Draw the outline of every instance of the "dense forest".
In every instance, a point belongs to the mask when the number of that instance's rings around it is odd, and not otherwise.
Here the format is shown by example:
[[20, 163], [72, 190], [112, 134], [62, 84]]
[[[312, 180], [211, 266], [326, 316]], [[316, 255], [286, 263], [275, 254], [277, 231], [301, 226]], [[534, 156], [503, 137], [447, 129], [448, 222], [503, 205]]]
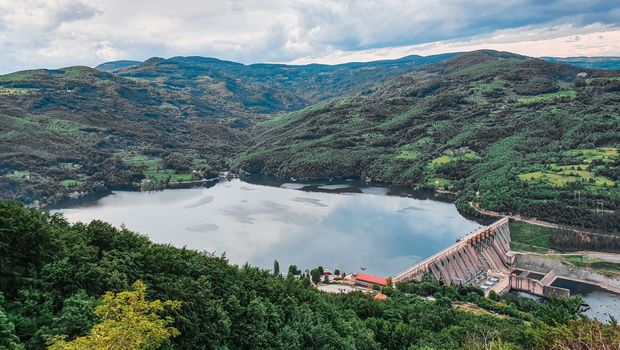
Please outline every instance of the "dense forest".
[[552, 298], [544, 303], [512, 296], [485, 298], [477, 288], [442, 285], [430, 278], [382, 289], [389, 299], [381, 302], [361, 293], [338, 295], [319, 292], [307, 278], [280, 277], [254, 267], [229, 265], [225, 257], [152, 243], [146, 237], [96, 221], [86, 224], [69, 224], [63, 217], [24, 207], [19, 203], [2, 201], [0, 209], [0, 349], [68, 349], [99, 348], [108, 340], [141, 349], [392, 349], [566, 349], [617, 348], [620, 344], [620, 328], [617, 323], [603, 324], [580, 316], [581, 302], [580, 298]]

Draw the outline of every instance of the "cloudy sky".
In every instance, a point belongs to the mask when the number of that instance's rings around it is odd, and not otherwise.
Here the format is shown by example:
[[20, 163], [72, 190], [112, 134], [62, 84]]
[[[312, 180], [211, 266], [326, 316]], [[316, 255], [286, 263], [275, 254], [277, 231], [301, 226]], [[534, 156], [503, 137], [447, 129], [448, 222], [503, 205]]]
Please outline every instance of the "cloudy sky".
[[620, 0], [348, 0], [41, 0], [0, 0], [0, 73], [39, 67], [58, 67], [81, 64], [93, 66], [109, 60], [126, 59], [144, 60], [152, 56], [167, 57], [185, 55], [210, 56], [247, 63], [263, 62], [334, 63], [394, 58], [412, 54], [422, 55], [487, 48], [511, 51], [532, 56], [620, 55]]

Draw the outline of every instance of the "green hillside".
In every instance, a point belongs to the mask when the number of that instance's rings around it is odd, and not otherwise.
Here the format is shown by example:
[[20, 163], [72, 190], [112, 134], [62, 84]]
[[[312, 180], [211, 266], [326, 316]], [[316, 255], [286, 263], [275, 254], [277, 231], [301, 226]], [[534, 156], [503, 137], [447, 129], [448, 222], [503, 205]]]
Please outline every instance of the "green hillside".
[[617, 231], [620, 227], [617, 207], [620, 202], [619, 178], [620, 116], [620, 72], [588, 70], [507, 53], [480, 51], [458, 56], [450, 60], [402, 75], [388, 82], [347, 97], [276, 117], [258, 125], [255, 138], [256, 145], [239, 157], [238, 164], [241, 170], [304, 179], [338, 177], [358, 177], [376, 182], [447, 190], [458, 193], [457, 203], [462, 211], [472, 212], [469, 204], [488, 210], [516, 213], [561, 223]]
[[229, 169], [229, 161], [250, 145], [246, 128], [271, 117], [268, 113], [299, 109], [317, 101], [348, 93], [384, 80], [427, 63], [437, 62], [452, 55], [439, 55], [426, 57], [412, 56], [398, 60], [348, 64], [332, 66], [323, 65], [290, 66], [278, 64], [247, 65], [200, 57], [178, 57], [167, 60], [155, 58], [143, 62], [112, 62], [100, 66], [101, 69], [114, 69], [114, 74], [85, 67], [70, 67], [61, 69], [24, 71], [0, 76], [0, 191], [2, 198], [15, 199], [27, 203], [38, 202], [48, 205], [86, 193], [100, 193], [119, 188], [152, 189], [213, 177], [216, 171]]
[[106, 191], [115, 188], [138, 188], [142, 182], [147, 189], [159, 187], [165, 182], [192, 179], [192, 169], [205, 174], [225, 166], [227, 159], [243, 148], [245, 143], [230, 125], [238, 118], [251, 120], [247, 112], [228, 108], [222, 111], [185, 92], [161, 88], [149, 82], [138, 82], [86, 67], [72, 67], [64, 69], [26, 71], [0, 76], [0, 190], [3, 198], [18, 199], [27, 203], [37, 200], [45, 204], [53, 204], [74, 192]]

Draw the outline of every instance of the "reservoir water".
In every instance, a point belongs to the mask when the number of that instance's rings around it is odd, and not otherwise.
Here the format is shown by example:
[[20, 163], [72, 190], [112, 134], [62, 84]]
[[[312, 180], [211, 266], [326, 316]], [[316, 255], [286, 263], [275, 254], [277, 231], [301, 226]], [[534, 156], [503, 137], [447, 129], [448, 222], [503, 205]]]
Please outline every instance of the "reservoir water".
[[598, 286], [560, 278], [558, 278], [551, 284], [554, 286], [570, 289], [572, 295], [580, 294], [583, 298], [584, 302], [588, 304], [588, 309], [584, 314], [592, 318], [596, 318], [603, 322], [608, 322], [611, 315], [616, 319], [620, 319], [620, 295], [608, 291]]
[[214, 186], [146, 192], [119, 191], [88, 204], [59, 210], [71, 221], [89, 222], [98, 219], [147, 235], [153, 241], [225, 255], [232, 263], [241, 264], [248, 262], [253, 265], [271, 269], [275, 258], [279, 261], [281, 271], [286, 272], [291, 263], [303, 270], [321, 265], [332, 270], [338, 268], [346, 272], [359, 272], [362, 266], [366, 268], [366, 272], [386, 276], [394, 274], [454, 243], [457, 238], [481, 226], [478, 222], [461, 217], [453, 204], [429, 198], [414, 198], [412, 194], [379, 187], [370, 187], [352, 183], [310, 185], [295, 183], [287, 183], [268, 186], [235, 179], [231, 181], [221, 181]]

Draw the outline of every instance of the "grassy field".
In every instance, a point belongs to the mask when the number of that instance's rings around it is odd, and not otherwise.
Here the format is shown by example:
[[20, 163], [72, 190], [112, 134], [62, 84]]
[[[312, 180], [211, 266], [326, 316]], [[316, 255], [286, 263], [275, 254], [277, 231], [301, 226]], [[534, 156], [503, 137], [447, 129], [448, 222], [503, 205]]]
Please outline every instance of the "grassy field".
[[0, 88], [0, 95], [23, 95], [31, 93], [36, 91], [36, 89], [26, 88]]
[[420, 153], [415, 151], [407, 150], [401, 150], [400, 153], [395, 156], [396, 159], [405, 160], [415, 160], [419, 158], [420, 157]]
[[498, 89], [502, 87], [506, 84], [506, 81], [502, 79], [495, 77], [492, 81], [485, 83], [477, 82], [470, 84], [471, 88], [472, 88], [481, 92], [487, 92], [492, 91]]
[[603, 147], [592, 149], [583, 149], [569, 150], [562, 153], [562, 156], [575, 164], [565, 165], [552, 164], [546, 165], [540, 165], [545, 169], [537, 171], [519, 174], [518, 178], [523, 181], [544, 181], [556, 187], [563, 187], [570, 183], [579, 182], [583, 182], [590, 186], [599, 187], [611, 187], [615, 186], [615, 181], [602, 176], [598, 176], [593, 172], [588, 170], [592, 161], [602, 161], [606, 163], [611, 163], [619, 156], [618, 149], [611, 147]]
[[549, 249], [549, 239], [552, 231], [550, 228], [539, 226], [517, 221], [512, 221], [509, 225], [511, 237], [511, 249], [517, 251], [521, 251], [539, 253], [547, 253]]
[[550, 183], [554, 186], [561, 187], [565, 186], [569, 183], [580, 181], [585, 181], [595, 186], [607, 186], [611, 187], [615, 185], [615, 181], [603, 177], [594, 175], [592, 172], [586, 171], [564, 170], [556, 173], [552, 172], [547, 172], [539, 171], [521, 174], [518, 175], [519, 179], [526, 182], [540, 180]]
[[168, 182], [170, 183], [190, 181], [194, 180], [194, 174], [190, 172], [184, 173], [178, 173], [173, 169], [165, 169], [161, 164], [161, 159], [157, 157], [152, 157], [132, 152], [119, 153], [119, 155], [124, 162], [129, 165], [143, 168], [143, 173], [150, 183], [150, 187], [160, 187]]
[[469, 150], [465, 151], [458, 151], [448, 152], [448, 154], [445, 154], [433, 159], [431, 162], [432, 165], [440, 165], [449, 163], [454, 161], [461, 160], [474, 160], [479, 158], [477, 154], [472, 151]]
[[578, 149], [565, 151], [562, 155], [566, 157], [576, 158], [576, 159], [588, 164], [595, 160], [601, 160], [605, 162], [610, 162], [619, 157], [619, 149], [612, 147], [598, 147], [600, 148], [586, 149]]
[[576, 92], [572, 90], [564, 90], [556, 92], [538, 95], [534, 96], [522, 97], [517, 99], [518, 103], [522, 105], [527, 105], [544, 102], [552, 101], [556, 99], [563, 98], [571, 98], [571, 99], [576, 97]]
[[585, 79], [586, 82], [589, 86], [592, 82], [599, 81], [620, 81], [620, 77], [607, 77], [605, 78], [589, 78]]
[[4, 175], [4, 177], [11, 179], [16, 179], [14, 180], [20, 179], [24, 179], [30, 177], [30, 175], [31, 175], [29, 171], [15, 171]]

